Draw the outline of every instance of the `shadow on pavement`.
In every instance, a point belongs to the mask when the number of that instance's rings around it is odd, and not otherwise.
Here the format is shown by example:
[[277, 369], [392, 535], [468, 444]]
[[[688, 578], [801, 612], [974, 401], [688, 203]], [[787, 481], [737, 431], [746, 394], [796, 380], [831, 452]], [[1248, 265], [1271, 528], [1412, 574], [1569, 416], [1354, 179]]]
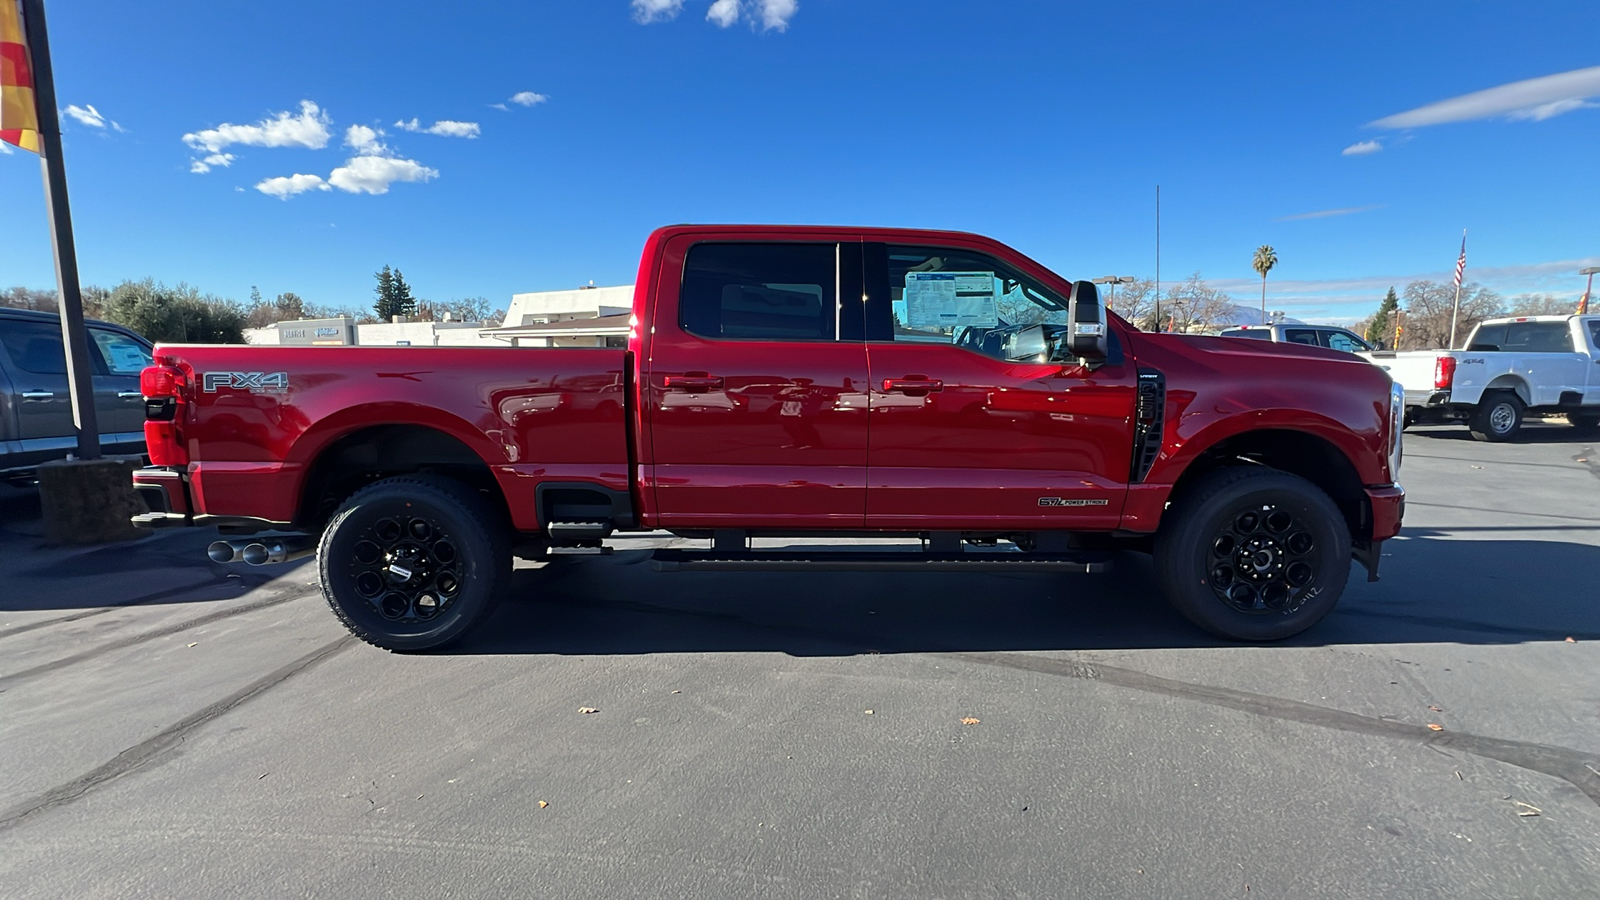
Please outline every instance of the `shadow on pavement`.
[[[516, 572], [513, 599], [502, 605], [489, 624], [446, 652], [461, 654], [630, 654], [684, 652], [777, 651], [799, 656], [956, 651], [1178, 648], [1228, 646], [1183, 621], [1159, 596], [1147, 556], [1124, 554], [1111, 575], [1095, 576], [793, 573], [745, 574], [658, 573], [641, 552]], [[1600, 639], [1600, 605], [1593, 602], [1592, 573], [1600, 569], [1600, 546], [1545, 540], [1446, 540], [1423, 532], [1388, 543], [1382, 582], [1369, 585], [1358, 567], [1336, 612], [1306, 633], [1277, 646], [1446, 642], [1485, 644]]]
[[[1543, 423], [1535, 421], [1527, 423], [1507, 444], [1513, 446], [1517, 444], [1567, 444], [1580, 445], [1600, 441], [1600, 431], [1576, 428], [1562, 421]], [[1414, 426], [1404, 431], [1407, 438], [1417, 437], [1445, 441], [1464, 441], [1470, 443], [1484, 443], [1476, 440], [1464, 424], [1453, 425]]]

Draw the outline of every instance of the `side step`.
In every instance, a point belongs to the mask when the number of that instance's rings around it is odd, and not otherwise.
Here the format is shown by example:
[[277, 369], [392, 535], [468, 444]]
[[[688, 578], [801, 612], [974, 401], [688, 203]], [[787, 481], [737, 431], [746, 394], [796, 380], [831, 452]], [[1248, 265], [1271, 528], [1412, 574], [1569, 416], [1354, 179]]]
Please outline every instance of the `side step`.
[[929, 553], [911, 552], [755, 550], [740, 552], [690, 551], [675, 549], [659, 549], [652, 554], [651, 562], [658, 571], [843, 571], [852, 572], [885, 571], [938, 572], [982, 571], [1104, 573], [1111, 568], [1110, 553]]

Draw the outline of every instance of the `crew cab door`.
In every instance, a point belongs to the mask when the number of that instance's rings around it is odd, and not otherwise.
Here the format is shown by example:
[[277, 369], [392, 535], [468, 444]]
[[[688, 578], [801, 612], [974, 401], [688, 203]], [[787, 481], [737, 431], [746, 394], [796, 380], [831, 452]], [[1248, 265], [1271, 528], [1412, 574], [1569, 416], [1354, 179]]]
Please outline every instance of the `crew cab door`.
[[860, 528], [864, 522], [867, 451], [867, 367], [860, 299], [860, 243], [846, 235], [773, 236], [744, 233], [681, 235], [666, 242], [656, 295], [643, 390], [652, 460], [647, 470], [660, 524], [666, 527]]
[[1587, 338], [1588, 357], [1586, 393], [1584, 399], [1584, 405], [1600, 405], [1600, 318], [1581, 319], [1579, 327], [1583, 336]]
[[998, 529], [1113, 528], [1119, 525], [1130, 471], [1136, 368], [1114, 338], [1112, 358], [1098, 368], [1017, 356], [1014, 336], [1024, 326], [1041, 323], [1065, 325], [1069, 285], [1020, 259], [1001, 259], [997, 250], [960, 246], [901, 246], [864, 243], [871, 420], [866, 517], [869, 528]]

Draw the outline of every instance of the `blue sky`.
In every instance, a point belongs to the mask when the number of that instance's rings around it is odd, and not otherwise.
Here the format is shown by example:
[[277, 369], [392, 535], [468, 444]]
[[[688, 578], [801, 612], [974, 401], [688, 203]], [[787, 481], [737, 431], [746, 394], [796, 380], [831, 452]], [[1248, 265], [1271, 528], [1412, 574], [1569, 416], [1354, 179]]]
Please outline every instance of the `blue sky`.
[[[96, 285], [149, 276], [236, 298], [291, 290], [319, 305], [369, 305], [375, 269], [399, 266], [422, 298], [484, 296], [503, 306], [513, 292], [632, 282], [643, 237], [658, 224], [715, 221], [833, 223], [950, 228], [992, 234], [1070, 277], [1154, 274], [1154, 185], [1162, 189], [1161, 276], [1171, 282], [1197, 271], [1248, 304], [1259, 289], [1249, 261], [1257, 244], [1272, 243], [1281, 259], [1269, 282], [1269, 305], [1306, 320], [1351, 321], [1369, 312], [1389, 284], [1450, 276], [1463, 228], [1469, 228], [1468, 276], [1505, 293], [1582, 291], [1576, 268], [1600, 262], [1600, 5], [1592, 2], [1088, 3], [945, 0], [549, 0], [527, 3], [297, 2], [245, 3], [49, 1], [59, 100], [65, 110], [65, 150], [83, 281]], [[0, 162], [0, 285], [54, 285], [37, 158], [16, 151]]]

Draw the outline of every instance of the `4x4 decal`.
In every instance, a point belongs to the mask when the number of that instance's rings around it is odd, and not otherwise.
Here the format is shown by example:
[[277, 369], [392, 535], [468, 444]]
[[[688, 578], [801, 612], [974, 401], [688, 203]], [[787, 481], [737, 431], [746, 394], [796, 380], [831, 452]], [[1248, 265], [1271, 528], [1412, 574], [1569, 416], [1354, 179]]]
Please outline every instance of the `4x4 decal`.
[[278, 393], [286, 392], [288, 385], [288, 372], [207, 372], [202, 375], [203, 391], [214, 392], [221, 388], [229, 388], [251, 392]]

